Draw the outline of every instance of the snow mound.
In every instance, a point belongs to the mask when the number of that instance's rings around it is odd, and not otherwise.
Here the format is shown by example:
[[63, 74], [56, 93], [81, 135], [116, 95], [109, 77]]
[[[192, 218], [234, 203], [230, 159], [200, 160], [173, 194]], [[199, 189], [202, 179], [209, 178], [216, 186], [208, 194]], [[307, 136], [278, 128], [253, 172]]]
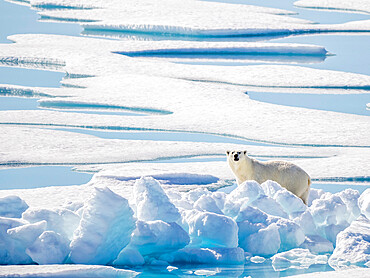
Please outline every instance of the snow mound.
[[223, 214], [219, 207], [219, 205], [217, 205], [217, 201], [212, 197], [214, 196], [206, 195], [202, 195], [193, 205], [195, 209], [202, 211], [206, 211], [211, 212], [218, 214]]
[[20, 198], [17, 196], [6, 196], [8, 197], [0, 198], [0, 216], [4, 217], [19, 218], [20, 218], [22, 214], [28, 207], [28, 206], [25, 201]]
[[197, 247], [202, 247], [206, 248], [219, 247], [233, 248], [238, 246], [238, 229], [237, 225], [235, 221], [229, 217], [210, 212], [203, 212], [195, 210], [184, 212], [184, 218], [183, 220], [188, 228], [189, 235], [191, 240], [190, 246]]
[[26, 253], [31, 257], [33, 261], [41, 265], [44, 264], [59, 264], [63, 263], [69, 252], [69, 241], [65, 238], [60, 235], [60, 234], [53, 231], [45, 231], [37, 238], [31, 246], [27, 248]]
[[370, 188], [368, 188], [362, 193], [358, 201], [358, 204], [360, 208], [362, 214], [364, 214], [369, 220], [370, 218]]
[[22, 214], [22, 218], [31, 223], [34, 223], [45, 220], [47, 224], [46, 230], [54, 231], [71, 240], [74, 232], [77, 228], [80, 222], [80, 217], [76, 214], [68, 209], [60, 208], [56, 209], [34, 208], [30, 208]]
[[70, 246], [71, 250], [69, 260], [74, 263], [95, 264], [107, 264], [112, 262], [118, 255], [121, 250], [129, 243], [131, 234], [135, 227], [135, 220], [133, 217], [133, 212], [129, 205], [127, 200], [111, 191], [107, 188], [96, 188], [92, 197], [84, 206], [80, 223], [75, 233]]
[[262, 195], [264, 195], [264, 192], [261, 186], [255, 181], [245, 181], [229, 194], [227, 196], [225, 202], [223, 212], [227, 215], [231, 217], [235, 217], [243, 207], [248, 205]]
[[339, 196], [330, 193], [326, 193], [319, 199], [314, 200], [310, 207], [310, 211], [316, 224], [320, 234], [329, 240], [334, 243], [337, 235], [340, 231], [349, 226], [348, 222], [350, 215], [346, 205]]
[[341, 268], [345, 268], [351, 265], [366, 266], [364, 265], [370, 261], [370, 220], [365, 217], [366, 216], [361, 215], [357, 220], [353, 221], [349, 227], [339, 233], [336, 239], [336, 247], [333, 253], [329, 259], [329, 265], [336, 269]]
[[135, 249], [139, 251], [141, 255], [156, 255], [174, 251], [180, 249], [184, 247], [189, 243], [190, 239], [188, 234], [177, 224], [173, 222], [169, 223], [160, 220], [144, 222], [144, 221], [138, 220], [136, 224], [136, 228], [133, 233], [131, 241], [127, 248]]
[[127, 247], [126, 246], [119, 254], [116, 260], [113, 261], [113, 265], [120, 266], [137, 266], [144, 265], [145, 261], [143, 256], [142, 256], [138, 250]]
[[156, 220], [162, 220], [166, 222], [176, 222], [180, 218], [180, 214], [178, 210], [171, 202], [158, 181], [151, 177], [144, 177], [138, 180], [137, 180], [134, 186], [134, 197], [136, 201], [137, 211], [137, 215], [138, 219], [147, 221]]
[[3, 234], [3, 238], [2, 242], [5, 246], [1, 251], [1, 257], [0, 261], [4, 264], [28, 264], [32, 263], [32, 260], [28, 254], [26, 254], [26, 248], [34, 242], [38, 238], [40, 234], [44, 232], [47, 223], [44, 221], [31, 224], [27, 224], [23, 223], [21, 225], [11, 228], [7, 230], [7, 236]]
[[347, 221], [350, 223], [354, 220], [358, 218], [360, 214], [360, 209], [358, 204], [360, 195], [359, 191], [351, 189], [345, 189], [345, 190], [335, 194], [337, 196], [339, 196], [346, 206], [349, 214], [349, 218]]

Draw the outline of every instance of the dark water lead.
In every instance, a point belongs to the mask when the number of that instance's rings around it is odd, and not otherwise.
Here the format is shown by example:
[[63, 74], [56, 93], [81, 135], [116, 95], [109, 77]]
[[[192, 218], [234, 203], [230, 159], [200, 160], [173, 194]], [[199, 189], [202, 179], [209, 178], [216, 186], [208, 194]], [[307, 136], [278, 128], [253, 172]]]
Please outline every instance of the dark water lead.
[[90, 181], [92, 174], [81, 173], [73, 171], [73, 167], [59, 166], [36, 166], [38, 167], [16, 168], [6, 169], [0, 170], [0, 190], [17, 189], [24, 189], [37, 188], [51, 186], [60, 186], [79, 185], [84, 184]]
[[353, 114], [370, 116], [370, 112], [367, 108], [367, 105], [370, 101], [370, 94], [366, 93], [367, 94], [322, 94], [280, 93], [252, 92], [248, 91], [247, 93], [250, 99], [258, 101], [280, 105], [298, 107], [321, 110], [330, 111]]

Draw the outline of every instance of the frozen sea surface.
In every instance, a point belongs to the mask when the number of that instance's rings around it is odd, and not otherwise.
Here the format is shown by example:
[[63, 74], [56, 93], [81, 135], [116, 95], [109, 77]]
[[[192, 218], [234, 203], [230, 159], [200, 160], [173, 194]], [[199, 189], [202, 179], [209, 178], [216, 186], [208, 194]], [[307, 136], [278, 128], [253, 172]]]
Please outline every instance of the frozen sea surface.
[[[56, 70], [48, 65], [56, 61], [60, 70], [68, 72], [62, 87], [11, 82], [5, 77], [3, 92], [23, 92], [40, 98], [40, 110], [31, 105], [27, 112], [20, 111], [29, 104], [20, 104], [10, 111], [10, 104], [3, 104], [5, 111], [0, 111], [1, 127], [1, 167], [41, 165], [60, 165], [0, 170], [17, 189], [0, 191], [0, 212], [9, 217], [8, 207], [19, 217], [25, 208], [22, 198], [30, 207], [20, 219], [0, 217], [7, 230], [0, 230], [0, 237], [6, 241], [3, 249], [9, 252], [5, 259], [27, 262], [75, 262], [86, 259], [82, 254], [95, 254], [101, 264], [111, 261], [132, 264], [142, 277], [165, 276], [234, 276], [271, 277], [332, 270], [325, 262], [332, 252], [337, 234], [355, 231], [364, 239], [360, 247], [342, 237], [335, 254], [359, 247], [360, 253], [345, 258], [348, 264], [364, 264], [368, 220], [357, 218], [360, 212], [368, 214], [368, 118], [353, 111], [326, 105], [320, 112], [316, 104], [302, 110], [303, 104], [295, 102], [292, 106], [271, 104], [274, 92], [280, 101], [286, 89], [293, 97], [316, 93], [327, 95], [327, 102], [350, 102], [352, 96], [367, 105], [369, 81], [365, 58], [367, 39], [363, 34], [352, 36], [358, 46], [355, 56], [352, 44], [336, 44], [348, 36], [301, 36], [286, 39], [301, 39], [307, 45], [280, 44], [259, 44], [255, 53], [242, 36], [264, 33], [263, 41], [292, 27], [296, 35], [305, 32], [357, 30], [369, 31], [367, 21], [336, 25], [311, 24], [302, 18], [325, 24], [334, 24], [367, 19], [367, 15], [322, 12], [311, 10], [290, 16], [288, 11], [193, 1], [182, 2], [160, 1], [150, 10], [151, 1], [134, 1], [137, 6], [117, 1], [77, 1], [73, 4], [58, 0], [44, 1], [30, 1], [30, 5], [41, 10], [42, 20], [83, 21], [86, 31], [104, 36], [129, 35], [126, 41], [95, 40], [91, 38], [31, 35], [10, 37], [17, 43], [1, 46], [2, 64]], [[275, 159], [290, 160], [307, 170], [314, 179], [309, 208], [303, 210], [299, 199], [271, 184], [261, 187], [251, 184], [235, 189], [235, 180], [225, 163], [224, 150], [247, 147], [249, 153], [260, 160]], [[226, 67], [188, 66], [125, 53], [140, 50], [152, 52], [162, 47], [162, 54], [173, 47], [168, 58], [233, 61], [241, 58], [268, 65], [264, 66]], [[95, 269], [59, 269], [57, 273], [25, 267], [26, 273], [11, 267], [5, 272], [18, 274], [74, 276], [91, 273]], [[49, 33], [60, 34], [50, 22], [37, 22], [33, 33]], [[107, 110], [117, 107], [142, 109], [143, 117], [128, 113], [115, 114]], [[147, 178], [140, 182], [142, 198], [133, 198], [136, 181], [142, 176], [154, 176], [160, 184]], [[198, 39], [200, 52], [193, 56], [184, 53], [184, 48], [193, 51], [195, 46], [178, 39]], [[214, 35], [223, 37], [232, 48], [204, 42]], [[251, 87], [256, 94], [266, 93], [264, 103], [249, 99], [245, 94]], [[101, 275], [132, 275], [112, 268], [99, 269]], [[346, 277], [366, 276], [365, 269], [346, 273]], [[96, 173], [89, 183], [91, 175], [72, 171], [67, 165], [76, 165], [79, 171]], [[292, 1], [285, 1], [274, 7], [291, 10]], [[275, 248], [273, 259], [259, 257], [272, 251], [261, 247]], [[154, 43], [157, 36], [179, 41]], [[182, 265], [178, 262], [207, 263], [199, 267]], [[243, 30], [237, 28], [251, 24], [260, 30]], [[68, 29], [62, 34], [78, 36], [79, 31]], [[250, 51], [248, 55], [230, 55], [231, 51]], [[322, 39], [312, 48], [308, 46], [315, 37]], [[307, 50], [325, 53], [314, 58]], [[273, 55], [261, 55], [261, 49], [273, 51]], [[286, 53], [293, 50], [300, 53], [293, 58]], [[222, 266], [224, 262], [241, 265], [236, 267]], [[25, 8], [1, 1], [3, 6]], [[115, 252], [100, 252], [112, 246]], [[129, 227], [135, 220], [138, 216], [137, 227]], [[204, 17], [211, 10], [216, 17]], [[364, 74], [360, 75], [334, 72], [339, 71]], [[150, 39], [146, 44], [135, 39]], [[280, 216], [265, 214], [280, 211]], [[326, 50], [338, 56], [326, 56]], [[331, 72], [310, 69], [331, 69]], [[193, 12], [202, 16], [191, 18]], [[242, 39], [240, 44], [229, 41]], [[47, 79], [36, 76], [35, 81]], [[98, 19], [103, 22], [86, 23]], [[51, 29], [40, 29], [41, 24]], [[12, 33], [30, 33], [26, 30]], [[84, 243], [91, 247], [87, 252]], [[173, 28], [178, 21], [180, 28]], [[214, 27], [222, 28], [216, 33]], [[218, 229], [221, 222], [224, 229]]]

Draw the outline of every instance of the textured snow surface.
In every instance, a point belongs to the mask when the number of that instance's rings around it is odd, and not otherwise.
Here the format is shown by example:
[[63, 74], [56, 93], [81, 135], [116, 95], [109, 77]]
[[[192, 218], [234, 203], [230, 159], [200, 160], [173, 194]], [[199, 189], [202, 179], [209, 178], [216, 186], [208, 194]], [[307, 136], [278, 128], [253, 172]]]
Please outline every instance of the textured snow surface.
[[[1, 243], [0, 263], [5, 264], [29, 264], [33, 262], [44, 264], [76, 263], [124, 266], [188, 264], [231, 265], [245, 264], [246, 256], [266, 259], [271, 258], [274, 269], [307, 268], [313, 264], [326, 264], [329, 258], [329, 264], [338, 269], [354, 266], [364, 266], [369, 259], [369, 221], [365, 215], [359, 215], [358, 200], [366, 199], [367, 190], [361, 195], [356, 191], [348, 189], [336, 194], [327, 193], [315, 194], [311, 207], [302, 206], [300, 199], [288, 192], [277, 183], [268, 181], [261, 185], [254, 181], [247, 181], [228, 193], [217, 191], [211, 192], [205, 188], [187, 189], [179, 185], [173, 186], [163, 185], [152, 177], [143, 177], [136, 180], [124, 180], [115, 185], [112, 179], [79, 186], [91, 194], [88, 199], [72, 187], [67, 189], [77, 195], [80, 199], [69, 199], [67, 204], [58, 208], [30, 206], [19, 218], [0, 217], [0, 235]], [[12, 198], [16, 204], [19, 199]], [[18, 207], [12, 206], [16, 212]]]

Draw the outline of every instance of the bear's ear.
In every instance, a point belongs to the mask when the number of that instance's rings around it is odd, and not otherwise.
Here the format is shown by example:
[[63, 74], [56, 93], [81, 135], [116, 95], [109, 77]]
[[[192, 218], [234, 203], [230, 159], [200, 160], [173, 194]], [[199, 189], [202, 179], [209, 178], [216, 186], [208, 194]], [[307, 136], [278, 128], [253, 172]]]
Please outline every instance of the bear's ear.
[[226, 152], [227, 157], [230, 153], [230, 151], [226, 151]]
[[244, 155], [248, 154], [247, 153], [247, 151], [244, 151]]

